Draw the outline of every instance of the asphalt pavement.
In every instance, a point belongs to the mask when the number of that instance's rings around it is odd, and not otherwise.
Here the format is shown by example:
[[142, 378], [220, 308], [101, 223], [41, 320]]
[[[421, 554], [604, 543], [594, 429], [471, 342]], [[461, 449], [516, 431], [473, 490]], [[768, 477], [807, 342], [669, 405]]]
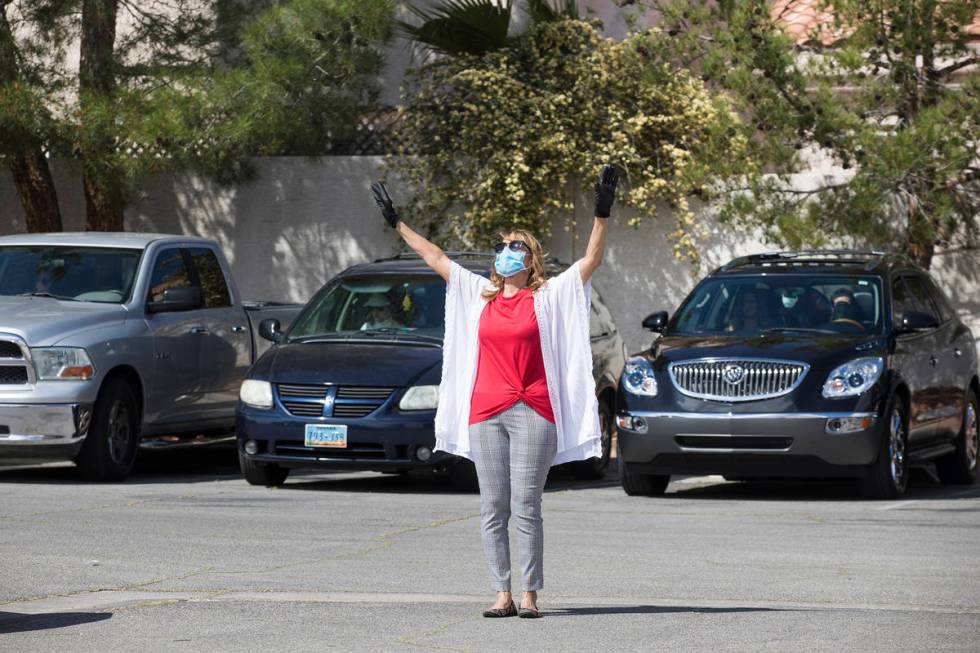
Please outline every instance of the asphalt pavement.
[[638, 651], [980, 651], [980, 486], [945, 488], [924, 472], [916, 473], [908, 496], [899, 501], [871, 502], [858, 499], [850, 483], [730, 483], [716, 477], [680, 478], [659, 498], [625, 497], [614, 478], [580, 483], [560, 472], [552, 474], [545, 496], [546, 585], [540, 596], [543, 620], [485, 619], [479, 614], [492, 601], [480, 539], [477, 495], [455, 492], [441, 476], [358, 474], [296, 474], [280, 489], [253, 488], [240, 479], [229, 453], [192, 451], [145, 456], [129, 483], [83, 484], [67, 464], [0, 469], [0, 651]]

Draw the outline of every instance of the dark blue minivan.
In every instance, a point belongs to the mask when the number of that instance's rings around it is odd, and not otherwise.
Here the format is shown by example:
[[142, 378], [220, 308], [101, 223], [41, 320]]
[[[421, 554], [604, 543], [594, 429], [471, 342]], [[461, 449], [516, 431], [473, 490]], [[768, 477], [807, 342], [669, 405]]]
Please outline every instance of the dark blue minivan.
[[[250, 484], [281, 485], [294, 467], [402, 472], [414, 469], [445, 469], [460, 486], [473, 488], [476, 479], [471, 462], [434, 450], [434, 419], [440, 381], [446, 283], [415, 254], [403, 254], [349, 268], [330, 281], [311, 299], [285, 333], [274, 319], [263, 322], [259, 333], [276, 344], [254, 363], [241, 387], [236, 424], [241, 471]], [[627, 353], [609, 312], [594, 289], [592, 295], [591, 340], [603, 438], [603, 457], [571, 464], [571, 471], [578, 477], [595, 478], [604, 474], [609, 461], [616, 388]], [[487, 254], [448, 253], [457, 263], [487, 277], [493, 256]], [[548, 274], [555, 275], [565, 268], [551, 259]]]

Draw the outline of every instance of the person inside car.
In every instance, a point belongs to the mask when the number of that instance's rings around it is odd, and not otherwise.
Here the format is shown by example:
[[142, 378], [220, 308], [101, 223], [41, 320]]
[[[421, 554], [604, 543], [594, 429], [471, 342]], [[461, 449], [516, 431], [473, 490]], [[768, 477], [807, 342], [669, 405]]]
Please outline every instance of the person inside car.
[[[617, 174], [614, 166], [606, 165], [594, 187], [596, 217], [585, 255], [561, 274], [546, 280], [542, 246], [530, 232], [518, 228], [501, 235], [489, 280], [455, 263], [441, 249], [401, 222], [383, 183], [372, 184], [372, 191], [384, 217], [414, 251], [447, 282], [442, 376], [435, 422], [436, 448], [474, 461], [481, 495], [481, 530], [493, 589], [497, 592], [496, 602], [482, 616], [538, 618], [537, 593], [543, 586], [543, 528], [541, 510], [543, 488], [551, 465], [601, 456], [600, 427], [589, 336], [591, 277], [602, 261], [608, 218], [615, 196]], [[517, 527], [523, 594], [519, 610], [512, 598], [508, 524], [512, 508]]]
[[861, 311], [853, 294], [849, 289], [841, 288], [836, 291], [832, 294], [833, 315], [831, 321], [832, 324], [842, 327], [847, 330], [864, 332], [864, 327], [861, 321], [862, 316]]
[[391, 313], [391, 308], [387, 297], [382, 293], [373, 293], [364, 306], [370, 310], [367, 319], [360, 328], [361, 331], [383, 328], [398, 328], [404, 326], [394, 319]]

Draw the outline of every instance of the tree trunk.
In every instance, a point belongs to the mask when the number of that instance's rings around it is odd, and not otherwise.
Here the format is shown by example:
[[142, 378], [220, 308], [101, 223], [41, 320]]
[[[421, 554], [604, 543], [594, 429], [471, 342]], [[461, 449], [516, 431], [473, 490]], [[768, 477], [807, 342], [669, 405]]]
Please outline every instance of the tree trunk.
[[[62, 231], [62, 224], [56, 191], [46, 159], [41, 149], [38, 134], [24, 133], [23, 129], [13, 129], [9, 126], [0, 126], [0, 138], [8, 148], [6, 153], [10, 158], [10, 168], [15, 186], [26, 217], [26, 225], [29, 232]], [[0, 83], [17, 82], [21, 77], [18, 61], [19, 55], [16, 42], [6, 12], [8, 2], [0, 2]]]
[[96, 100], [111, 100], [116, 88], [114, 49], [118, 0], [82, 0], [82, 28], [80, 52], [79, 85], [82, 114], [89, 115], [90, 119], [99, 120], [101, 124], [84, 126], [97, 134], [92, 149], [82, 153], [83, 184], [86, 201], [86, 229], [92, 231], [120, 231], [124, 230], [123, 213], [125, 201], [121, 188], [122, 178], [114, 163], [116, 144], [112, 134], [113, 122], [104, 112], [108, 102], [104, 104], [101, 111], [85, 112], [86, 106]]
[[56, 191], [47, 161], [40, 148], [19, 152], [14, 156], [10, 166], [15, 186], [25, 214], [27, 231], [31, 233], [44, 232], [59, 232], [63, 229]]

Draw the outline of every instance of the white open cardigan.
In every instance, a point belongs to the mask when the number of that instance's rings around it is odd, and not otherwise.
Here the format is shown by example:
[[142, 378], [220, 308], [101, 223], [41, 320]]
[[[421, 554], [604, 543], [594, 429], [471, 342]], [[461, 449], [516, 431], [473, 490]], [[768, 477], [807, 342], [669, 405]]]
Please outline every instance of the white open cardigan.
[[[556, 277], [550, 279], [534, 293], [534, 307], [539, 330], [548, 390], [557, 429], [557, 452], [552, 465], [601, 456], [600, 426], [592, 367], [589, 322], [591, 282], [582, 283], [579, 264], [575, 263]], [[486, 302], [480, 294], [490, 285], [487, 279], [452, 262], [446, 296], [442, 375], [439, 390], [439, 401], [435, 419], [436, 450], [448, 452], [472, 460], [469, 432], [470, 401], [477, 371], [479, 321]]]

